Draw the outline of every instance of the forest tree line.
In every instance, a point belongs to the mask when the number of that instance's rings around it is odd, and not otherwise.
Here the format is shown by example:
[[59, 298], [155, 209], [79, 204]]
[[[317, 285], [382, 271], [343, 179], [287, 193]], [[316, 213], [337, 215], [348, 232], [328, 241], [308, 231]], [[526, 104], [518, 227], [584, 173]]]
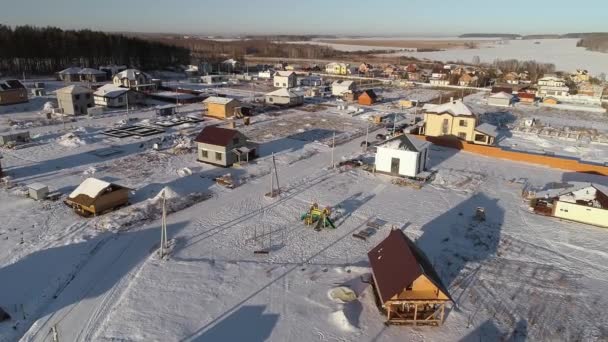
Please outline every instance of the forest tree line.
[[594, 34], [589, 34], [580, 39], [577, 44], [578, 47], [584, 47], [591, 51], [595, 51], [607, 53], [608, 51], [608, 33], [596, 33]]
[[162, 68], [179, 64], [188, 64], [190, 60], [190, 51], [185, 48], [123, 35], [87, 30], [64, 30], [53, 27], [18, 26], [13, 28], [5, 25], [0, 25], [0, 74], [17, 76], [25, 73], [29, 75], [42, 75], [51, 74], [72, 66], [97, 68], [101, 65], [115, 64], [144, 69]]

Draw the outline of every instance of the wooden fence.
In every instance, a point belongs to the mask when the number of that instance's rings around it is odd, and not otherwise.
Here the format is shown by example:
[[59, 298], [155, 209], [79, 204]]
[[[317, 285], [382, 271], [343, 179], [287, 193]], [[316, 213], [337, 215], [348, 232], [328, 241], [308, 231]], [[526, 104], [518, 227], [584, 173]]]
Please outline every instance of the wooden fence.
[[479, 145], [465, 142], [454, 137], [440, 137], [418, 136], [418, 138], [423, 139], [437, 145], [461, 150], [482, 155], [489, 157], [539, 165], [570, 171], [608, 176], [608, 166], [598, 164], [583, 162], [578, 159], [572, 158], [553, 156], [517, 151], [506, 150], [499, 147]]

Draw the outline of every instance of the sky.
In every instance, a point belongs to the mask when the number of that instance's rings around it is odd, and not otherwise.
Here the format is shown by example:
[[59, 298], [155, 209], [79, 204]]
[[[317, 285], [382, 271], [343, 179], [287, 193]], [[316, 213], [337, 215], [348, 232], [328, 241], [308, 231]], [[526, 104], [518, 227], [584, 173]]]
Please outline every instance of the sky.
[[454, 36], [459, 34], [476, 32], [529, 34], [536, 33], [555, 33], [608, 31], [608, 0], [512, 0], [506, 1], [472, 0], [305, 0], [297, 1], [283, 0], [103, 0], [0, 0], [0, 23], [13, 26], [26, 24], [38, 26], [50, 25], [70, 29], [86, 28], [107, 31], [154, 32], [217, 35], [274, 34], [326, 34], [376, 36]]

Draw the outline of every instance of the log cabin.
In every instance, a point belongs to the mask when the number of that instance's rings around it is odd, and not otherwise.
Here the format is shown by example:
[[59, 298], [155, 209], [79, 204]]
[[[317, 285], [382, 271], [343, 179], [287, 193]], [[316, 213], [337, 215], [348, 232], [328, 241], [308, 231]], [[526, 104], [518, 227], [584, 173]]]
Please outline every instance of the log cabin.
[[372, 268], [373, 284], [378, 297], [381, 308], [386, 312], [388, 324], [418, 324], [441, 325], [444, 319], [445, 306], [447, 302], [453, 301], [449, 293], [426, 256], [401, 230], [393, 229], [385, 239], [367, 254]]

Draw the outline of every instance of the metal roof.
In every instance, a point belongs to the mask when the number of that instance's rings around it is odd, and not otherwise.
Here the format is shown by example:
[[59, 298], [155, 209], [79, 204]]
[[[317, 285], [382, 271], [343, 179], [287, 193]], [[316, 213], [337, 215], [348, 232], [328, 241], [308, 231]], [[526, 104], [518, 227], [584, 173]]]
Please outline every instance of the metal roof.
[[208, 126], [203, 129], [195, 139], [196, 142], [219, 146], [227, 146], [231, 143], [233, 138], [239, 133], [237, 130], [217, 127], [215, 126]]

